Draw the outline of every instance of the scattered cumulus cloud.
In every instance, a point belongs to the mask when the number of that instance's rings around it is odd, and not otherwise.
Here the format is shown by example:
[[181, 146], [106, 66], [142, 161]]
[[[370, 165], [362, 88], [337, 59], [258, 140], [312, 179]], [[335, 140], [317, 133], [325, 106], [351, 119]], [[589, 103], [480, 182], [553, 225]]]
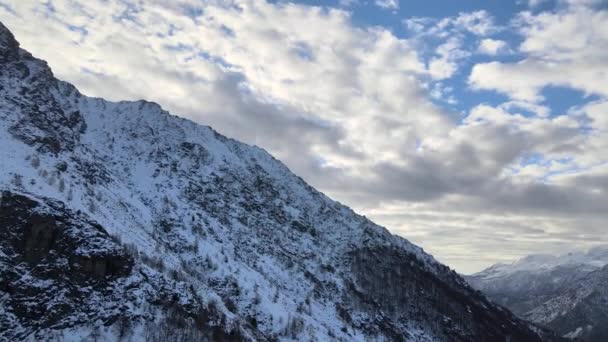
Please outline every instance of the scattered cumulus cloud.
[[486, 11], [482, 10], [469, 13], [460, 13], [455, 19], [445, 19], [438, 25], [447, 25], [448, 23], [454, 26], [468, 31], [478, 36], [485, 36], [498, 30], [491, 15]]
[[487, 38], [480, 40], [477, 51], [480, 53], [490, 55], [496, 55], [501, 52], [506, 50], [508, 48], [506, 42], [502, 40]]
[[493, 90], [505, 94], [514, 99], [536, 102], [544, 101], [541, 90], [548, 86], [561, 86], [580, 90], [590, 95], [608, 96], [608, 75], [605, 71], [608, 64], [608, 51], [602, 47], [608, 46], [608, 11], [595, 9], [580, 5], [572, 5], [556, 12], [544, 12], [537, 14], [526, 12], [520, 13], [514, 22], [519, 29], [519, 33], [524, 39], [518, 50], [526, 55], [523, 60], [513, 63], [495, 61], [475, 65], [469, 78], [469, 83], [474, 89]]
[[412, 17], [403, 20], [404, 25], [409, 29], [418, 34], [423, 34], [427, 36], [447, 37], [455, 34], [468, 33], [478, 36], [486, 36], [500, 30], [500, 27], [495, 24], [493, 16], [485, 10], [471, 12], [462, 12], [455, 16], [443, 18], [423, 17]]
[[471, 56], [472, 47], [470, 41], [484, 37], [501, 29], [494, 23], [494, 19], [487, 11], [478, 11], [469, 13], [461, 12], [456, 16], [444, 18], [416, 17], [406, 19], [402, 22], [411, 35], [411, 39], [419, 51], [423, 51], [430, 55], [427, 61], [429, 76], [435, 80], [440, 80], [450, 78], [459, 70], [462, 62]]
[[375, 4], [380, 7], [386, 9], [390, 9], [395, 10], [399, 8], [399, 0], [375, 0]]
[[438, 80], [452, 77], [458, 69], [459, 62], [470, 56], [470, 53], [464, 50], [463, 49], [461, 38], [451, 37], [447, 41], [436, 47], [435, 54], [436, 52], [436, 57], [431, 58], [429, 62], [429, 73], [432, 78]]

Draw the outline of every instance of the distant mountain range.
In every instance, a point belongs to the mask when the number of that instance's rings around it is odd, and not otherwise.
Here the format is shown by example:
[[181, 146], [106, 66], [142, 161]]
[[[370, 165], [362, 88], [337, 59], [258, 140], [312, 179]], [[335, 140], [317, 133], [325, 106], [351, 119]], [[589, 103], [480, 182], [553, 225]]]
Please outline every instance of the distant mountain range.
[[505, 306], [521, 317], [553, 330], [563, 337], [599, 342], [608, 341], [608, 246], [595, 247], [587, 252], [568, 253], [560, 256], [546, 255], [531, 255], [511, 264], [500, 264], [494, 265], [483, 271], [465, 278], [473, 287], [483, 292], [496, 303]]
[[144, 101], [111, 102], [82, 95], [73, 85], [57, 80], [46, 63], [21, 48], [9, 30], [0, 25], [0, 341], [26, 340], [241, 341], [553, 341], [552, 335], [493, 304], [467, 284], [465, 280], [418, 247], [379, 226], [312, 188], [264, 150], [229, 139], [212, 129], [169, 114], [156, 104]]

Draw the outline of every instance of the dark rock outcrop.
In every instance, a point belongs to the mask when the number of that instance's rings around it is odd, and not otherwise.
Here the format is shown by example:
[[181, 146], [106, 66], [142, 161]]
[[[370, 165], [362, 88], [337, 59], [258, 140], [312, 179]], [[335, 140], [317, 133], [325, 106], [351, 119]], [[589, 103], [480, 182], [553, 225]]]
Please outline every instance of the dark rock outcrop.
[[[116, 244], [102, 228], [80, 215], [65, 208], [60, 202], [48, 201], [44, 205], [26, 196], [3, 191], [0, 198], [0, 248], [2, 252], [0, 275], [0, 289], [9, 294], [8, 306], [13, 308], [13, 313], [20, 319], [36, 322], [36, 326], [43, 328], [53, 326], [69, 314], [84, 309], [80, 306], [86, 302], [91, 290], [110, 297], [119, 293], [113, 293], [112, 289], [118, 280], [130, 275], [134, 261], [121, 246]], [[63, 300], [59, 302], [52, 301], [58, 295], [58, 291], [63, 294]]]
[[41, 65], [39, 60], [35, 59], [28, 52], [21, 50], [12, 33], [0, 22], [0, 62], [2, 66], [0, 70], [0, 77], [4, 79], [3, 83], [0, 87], [0, 95], [4, 100], [1, 107], [2, 111], [14, 111], [21, 114], [11, 124], [9, 131], [13, 136], [30, 145], [35, 145], [42, 152], [50, 152], [56, 154], [65, 149], [72, 150], [79, 141], [80, 135], [86, 128], [83, 118], [72, 103], [62, 101], [61, 97], [78, 91], [72, 86], [57, 80], [49, 68]]

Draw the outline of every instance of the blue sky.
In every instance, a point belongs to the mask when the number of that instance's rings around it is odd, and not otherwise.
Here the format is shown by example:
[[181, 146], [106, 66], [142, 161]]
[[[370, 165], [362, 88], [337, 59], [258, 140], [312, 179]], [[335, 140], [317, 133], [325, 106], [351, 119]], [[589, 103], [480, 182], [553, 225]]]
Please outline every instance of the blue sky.
[[[450, 111], [465, 114], [472, 108], [480, 103], [486, 103], [494, 105], [507, 101], [508, 97], [492, 91], [474, 90], [467, 86], [467, 79], [472, 67], [478, 63], [493, 61], [510, 62], [516, 62], [525, 59], [526, 55], [518, 52], [515, 48], [523, 41], [524, 37], [514, 32], [512, 26], [517, 25], [512, 22], [519, 12], [526, 11], [537, 13], [553, 11], [565, 5], [557, 1], [543, 1], [531, 7], [526, 1], [456, 1], [426, 0], [424, 1], [400, 1], [398, 8], [384, 8], [378, 5], [373, 1], [355, 1], [351, 3], [342, 3], [338, 1], [321, 2], [317, 1], [301, 1], [306, 4], [340, 7], [346, 8], [352, 12], [353, 23], [361, 27], [372, 26], [379, 26], [386, 27], [398, 37], [408, 38], [415, 35], [403, 22], [409, 18], [431, 18], [438, 20], [448, 17], [456, 17], [462, 13], [485, 11], [490, 15], [494, 23], [499, 29], [491, 35], [492, 38], [505, 41], [511, 49], [508, 53], [501, 53], [491, 56], [474, 54], [459, 63], [458, 71], [451, 77], [432, 84], [453, 88], [453, 97], [459, 102], [451, 104], [446, 103], [445, 99], [432, 99], [437, 104], [445, 107]], [[543, 89], [542, 94], [545, 99], [542, 103], [549, 107], [553, 116], [563, 114], [571, 107], [585, 103], [589, 98], [583, 92], [566, 87], [551, 86]], [[476, 36], [466, 32], [463, 36], [463, 46], [465, 50], [472, 51], [476, 49], [479, 42]], [[440, 41], [429, 41], [424, 46], [424, 53], [431, 55], [435, 52]]]
[[183, 0], [178, 2], [119, 0], [68, 1], [0, 0], [0, 20], [13, 31], [24, 48], [48, 62], [57, 76], [76, 85], [84, 94], [116, 100], [144, 99], [157, 102], [171, 112], [212, 127], [229, 136], [266, 149], [312, 185], [422, 247], [458, 271], [470, 273], [496, 262], [506, 262], [534, 252], [555, 253], [608, 243], [604, 228], [608, 218], [608, 49], [608, 4], [599, 0], [427, 1], [384, 0], [300, 1], [237, 0], [226, 2]]

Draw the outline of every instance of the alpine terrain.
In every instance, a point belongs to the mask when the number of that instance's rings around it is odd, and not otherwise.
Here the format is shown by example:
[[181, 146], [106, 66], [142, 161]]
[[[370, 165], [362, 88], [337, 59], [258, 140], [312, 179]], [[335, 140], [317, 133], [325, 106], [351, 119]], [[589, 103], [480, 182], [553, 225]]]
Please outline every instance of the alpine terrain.
[[0, 23], [0, 340], [68, 340], [195, 341], [199, 340], [268, 341], [290, 340], [325, 341], [536, 341], [552, 339], [549, 334], [490, 302], [463, 279], [424, 251], [313, 189], [262, 149], [226, 138], [212, 129], [172, 115], [153, 102], [111, 102], [82, 95], [74, 86], [56, 79], [47, 64], [23, 50], [8, 29]]
[[497, 303], [505, 306], [521, 317], [551, 329], [564, 337], [599, 342], [608, 340], [608, 245], [591, 249], [587, 252], [569, 253], [561, 256], [545, 255], [531, 255], [511, 264], [498, 264], [466, 278], [473, 287], [482, 291]]

